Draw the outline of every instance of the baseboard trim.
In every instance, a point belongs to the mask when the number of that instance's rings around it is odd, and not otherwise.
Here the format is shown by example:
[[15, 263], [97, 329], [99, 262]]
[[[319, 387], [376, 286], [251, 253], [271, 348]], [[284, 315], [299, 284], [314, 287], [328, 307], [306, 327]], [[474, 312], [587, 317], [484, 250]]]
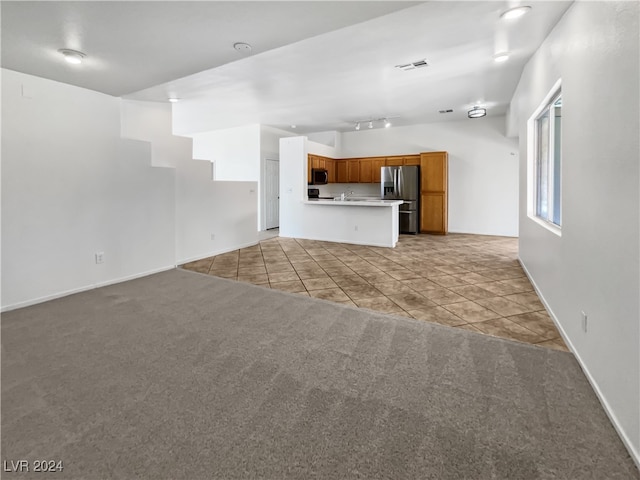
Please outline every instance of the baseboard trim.
[[585, 363], [582, 359], [564, 330], [529, 272], [519, 256], [518, 261], [546, 309], [564, 341], [576, 359], [602, 406], [606, 414], [639, 471], [640, 469], [640, 452], [635, 451], [631, 442], [626, 433], [620, 425], [616, 416], [606, 399], [598, 384], [591, 374]]
[[181, 265], [187, 263], [204, 259], [210, 257], [227, 253], [244, 248], [254, 246], [260, 243], [260, 241], [256, 239], [255, 241], [250, 242], [238, 245], [231, 247], [200, 254], [196, 256], [184, 258], [177, 261], [177, 265]]
[[79, 293], [135, 279], [174, 269], [176, 265], [170, 265], [140, 273], [117, 278], [60, 292], [13, 304], [4, 306], [0, 310], [2, 313], [42, 303], [60, 298]]

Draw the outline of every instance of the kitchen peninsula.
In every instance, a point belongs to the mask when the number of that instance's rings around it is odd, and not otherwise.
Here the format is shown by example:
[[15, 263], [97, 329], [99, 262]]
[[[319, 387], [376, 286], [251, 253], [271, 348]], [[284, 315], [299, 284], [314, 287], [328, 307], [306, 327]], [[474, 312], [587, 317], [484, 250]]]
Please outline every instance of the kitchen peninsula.
[[[394, 248], [397, 242], [399, 230], [398, 213], [401, 200], [356, 200], [349, 198], [343, 200], [309, 200], [307, 196], [307, 162], [310, 142], [305, 136], [284, 138], [280, 139], [280, 207], [279, 212], [280, 236], [287, 237]], [[330, 148], [322, 145], [314, 144], [313, 150], [331, 157], [333, 153]]]
[[323, 227], [316, 232], [315, 239], [343, 243], [350, 243], [386, 247], [396, 247], [399, 235], [398, 206], [404, 201], [400, 200], [359, 200], [355, 199], [335, 200], [314, 200], [302, 201], [303, 204], [308, 205], [307, 214], [313, 218]]

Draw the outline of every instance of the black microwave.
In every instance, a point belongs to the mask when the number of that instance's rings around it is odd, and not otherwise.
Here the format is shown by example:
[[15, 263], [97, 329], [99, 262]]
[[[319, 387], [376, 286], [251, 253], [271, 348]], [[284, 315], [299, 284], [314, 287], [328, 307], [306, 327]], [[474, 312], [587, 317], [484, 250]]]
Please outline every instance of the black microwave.
[[323, 185], [328, 183], [328, 171], [325, 169], [317, 169], [313, 168], [311, 172], [311, 185]]

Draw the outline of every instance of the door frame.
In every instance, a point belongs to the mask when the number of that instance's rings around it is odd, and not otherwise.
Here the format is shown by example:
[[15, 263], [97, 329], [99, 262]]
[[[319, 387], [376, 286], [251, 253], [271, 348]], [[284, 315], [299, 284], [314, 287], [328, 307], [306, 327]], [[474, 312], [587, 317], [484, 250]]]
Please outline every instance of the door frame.
[[[267, 191], [266, 187], [267, 181], [267, 161], [273, 161], [278, 162], [279, 167], [279, 156], [275, 154], [269, 154], [263, 157], [262, 177], [261, 188], [260, 187], [261, 195], [260, 223], [259, 230], [262, 231], [267, 231], [266, 224], [267, 200]], [[279, 184], [279, 178], [278, 181]]]

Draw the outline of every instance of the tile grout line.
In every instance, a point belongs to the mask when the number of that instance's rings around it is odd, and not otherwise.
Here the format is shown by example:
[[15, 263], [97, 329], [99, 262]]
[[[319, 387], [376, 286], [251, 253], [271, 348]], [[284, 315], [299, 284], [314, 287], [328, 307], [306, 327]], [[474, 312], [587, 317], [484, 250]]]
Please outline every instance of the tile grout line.
[[[544, 316], [549, 316], [545, 309], [536, 309], [507, 296], [535, 294], [534, 289], [529, 289], [506, 293], [495, 293], [478, 286], [483, 283], [491, 283], [498, 287], [523, 288], [505, 282], [526, 279], [526, 275], [501, 270], [522, 268], [512, 262], [517, 250], [498, 237], [486, 240], [469, 242], [473, 237], [468, 235], [438, 239], [428, 237], [405, 239], [399, 249], [389, 252], [370, 247], [291, 239], [294, 248], [289, 248], [289, 242], [276, 237], [259, 242], [259, 249], [267, 284], [249, 280], [241, 280], [268, 288], [279, 282], [273, 282], [272, 276], [280, 272], [269, 273], [265, 253], [271, 251], [283, 255], [282, 263], [287, 263], [305, 291], [293, 292], [313, 296], [311, 292], [324, 289], [309, 290], [291, 259], [291, 255], [302, 252], [334, 286], [327, 289], [339, 291], [347, 298], [343, 303], [350, 303], [361, 309], [356, 299], [345, 290], [349, 286], [342, 286], [335, 281], [336, 277], [355, 276], [367, 286], [379, 292], [378, 296], [358, 299], [378, 298], [383, 299], [399, 311], [388, 312], [383, 306], [380, 310], [366, 308], [370, 310], [406, 316], [419, 320], [409, 312], [441, 308], [463, 323], [453, 328], [467, 327], [484, 334], [508, 338], [533, 345], [557, 341], [560, 335], [547, 339], [545, 333], [539, 333], [513, 319], [521, 315], [539, 313]], [[433, 307], [411, 308], [402, 306], [388, 294], [384, 293], [376, 287], [376, 283], [385, 283], [384, 279], [380, 279], [375, 275], [386, 275], [390, 282], [400, 282], [414, 295], [433, 303]], [[447, 306], [467, 302], [498, 316], [479, 322], [471, 322], [461, 317]], [[459, 297], [459, 301], [442, 304], [426, 295], [429, 290], [418, 290], [404, 281], [423, 280], [430, 282], [447, 294]], [[506, 321], [534, 338], [525, 342], [507, 328], [502, 334], [485, 332], [477, 326], [491, 322]], [[499, 298], [525, 309], [533, 308], [529, 311], [505, 316], [489, 306], [484, 306], [479, 302], [485, 299]], [[492, 295], [474, 299], [451, 289], [459, 287], [477, 287]], [[432, 263], [436, 274], [427, 277], [421, 268], [412, 268], [414, 262]], [[433, 277], [450, 277], [464, 283], [460, 285], [445, 286], [434, 281]], [[400, 270], [411, 272], [416, 277], [400, 279], [388, 273]], [[487, 281], [474, 283], [459, 277], [474, 274], [486, 277]], [[240, 276], [240, 257], [244, 249], [236, 250], [235, 280]], [[328, 261], [339, 263], [330, 267], [323, 266], [323, 259], [317, 257], [328, 255]], [[507, 278], [492, 278], [483, 274], [493, 271], [500, 276], [516, 274]], [[366, 268], [374, 268], [374, 273], [352, 268], [354, 263]], [[213, 275], [215, 257], [211, 257], [208, 273]], [[332, 268], [346, 269], [350, 272], [329, 273]], [[345, 264], [344, 256], [354, 256], [354, 262]], [[266, 242], [275, 245], [273, 249], [264, 249]], [[370, 273], [374, 278], [365, 276]], [[277, 258], [273, 263], [280, 263]]]

